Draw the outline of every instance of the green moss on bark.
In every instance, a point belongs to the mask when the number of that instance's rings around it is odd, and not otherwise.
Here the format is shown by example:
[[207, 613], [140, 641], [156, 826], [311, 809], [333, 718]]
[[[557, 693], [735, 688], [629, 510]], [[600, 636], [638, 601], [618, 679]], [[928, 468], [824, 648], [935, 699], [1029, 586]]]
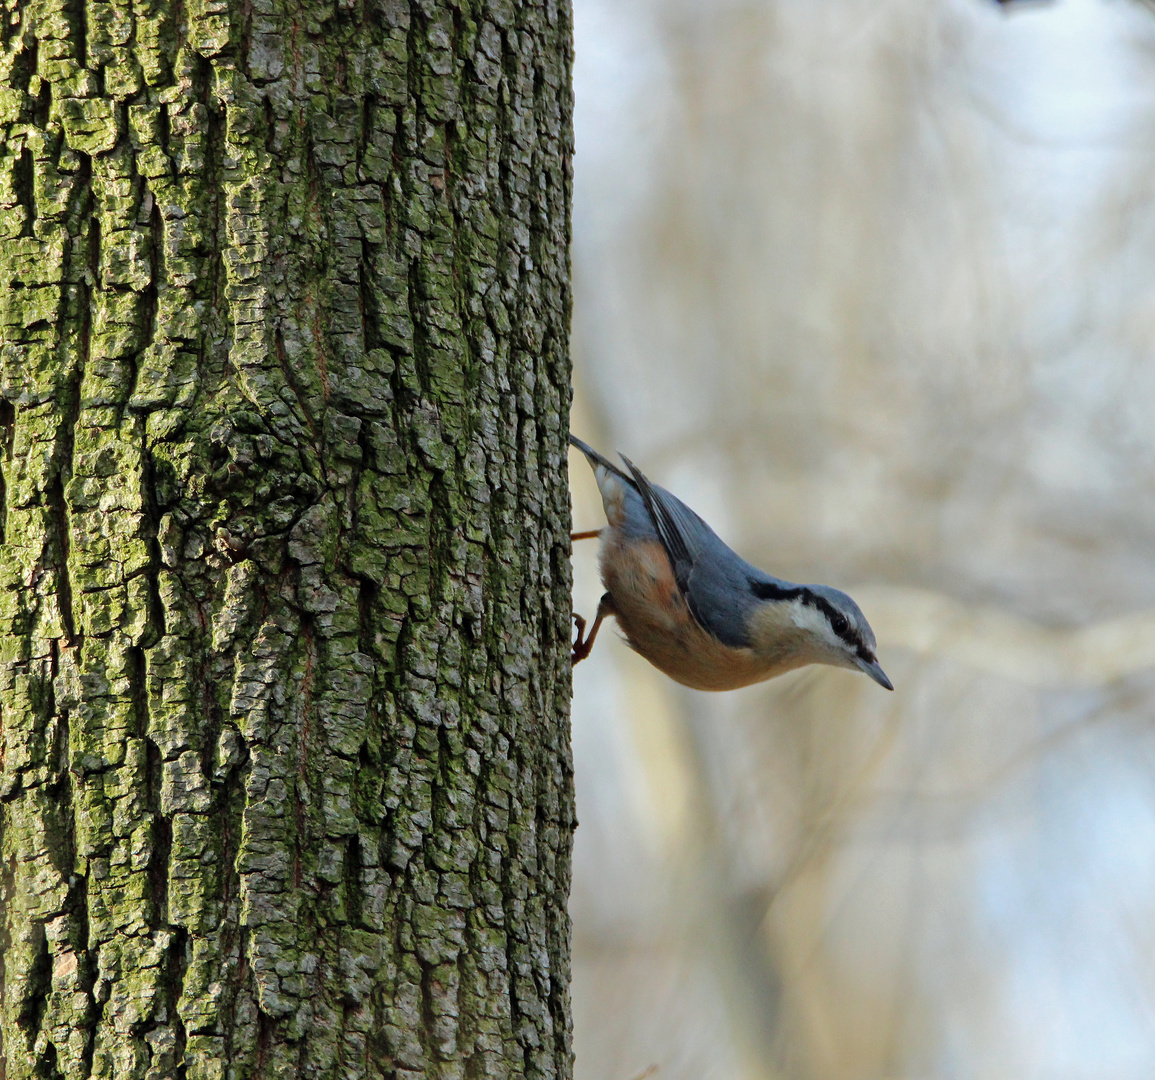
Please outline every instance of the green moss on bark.
[[28, 0], [0, 17], [0, 436], [4, 515], [0, 567], [0, 1070], [8, 1077], [568, 1077], [569, 1073], [567, 900], [573, 811], [568, 734], [568, 511], [566, 461], [571, 19], [567, 2], [191, 0], [173, 3]]

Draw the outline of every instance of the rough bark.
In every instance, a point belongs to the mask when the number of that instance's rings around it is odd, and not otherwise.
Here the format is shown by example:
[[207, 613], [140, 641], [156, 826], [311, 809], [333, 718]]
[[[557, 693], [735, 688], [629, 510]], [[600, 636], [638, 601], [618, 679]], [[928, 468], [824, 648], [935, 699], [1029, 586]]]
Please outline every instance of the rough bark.
[[567, 895], [573, 811], [568, 734], [569, 577], [564, 442], [569, 399], [570, 14], [567, 0], [135, 0], [14, 0], [0, 14], [0, 423], [4, 510], [0, 568], [0, 861], [2, 976], [0, 1077], [569, 1076]]

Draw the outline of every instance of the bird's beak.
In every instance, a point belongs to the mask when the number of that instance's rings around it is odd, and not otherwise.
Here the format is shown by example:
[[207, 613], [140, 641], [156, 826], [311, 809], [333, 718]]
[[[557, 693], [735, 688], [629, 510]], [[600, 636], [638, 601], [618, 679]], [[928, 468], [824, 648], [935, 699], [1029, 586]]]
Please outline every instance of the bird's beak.
[[894, 687], [884, 672], [876, 659], [868, 663], [864, 660], [858, 658], [857, 662], [860, 669], [886, 690], [893, 691]]

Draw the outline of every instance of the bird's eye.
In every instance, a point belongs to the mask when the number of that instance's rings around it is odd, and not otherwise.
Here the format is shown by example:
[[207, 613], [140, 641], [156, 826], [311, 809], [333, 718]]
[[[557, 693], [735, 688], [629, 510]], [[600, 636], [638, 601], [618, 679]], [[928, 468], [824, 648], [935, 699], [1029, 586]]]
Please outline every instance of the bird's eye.
[[843, 636], [849, 632], [849, 624], [847, 619], [840, 614], [835, 614], [832, 620], [832, 626], [838, 636]]

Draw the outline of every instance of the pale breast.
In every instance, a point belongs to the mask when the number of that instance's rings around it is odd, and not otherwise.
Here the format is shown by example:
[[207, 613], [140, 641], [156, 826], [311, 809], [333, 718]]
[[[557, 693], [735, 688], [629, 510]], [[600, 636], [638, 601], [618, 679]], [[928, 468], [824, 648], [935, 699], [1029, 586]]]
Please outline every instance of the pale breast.
[[622, 526], [625, 521], [625, 501], [627, 494], [627, 485], [623, 480], [602, 465], [595, 467], [595, 478], [602, 498], [607, 520], [611, 526]]
[[611, 526], [604, 531], [600, 562], [603, 584], [612, 596], [619, 625], [631, 647], [660, 670], [679, 683], [696, 689], [717, 691], [734, 689], [770, 678], [801, 665], [805, 662], [790, 652], [773, 657], [760, 656], [750, 649], [725, 647], [713, 638], [695, 622], [679, 589], [663, 546], [657, 540], [627, 541]]

